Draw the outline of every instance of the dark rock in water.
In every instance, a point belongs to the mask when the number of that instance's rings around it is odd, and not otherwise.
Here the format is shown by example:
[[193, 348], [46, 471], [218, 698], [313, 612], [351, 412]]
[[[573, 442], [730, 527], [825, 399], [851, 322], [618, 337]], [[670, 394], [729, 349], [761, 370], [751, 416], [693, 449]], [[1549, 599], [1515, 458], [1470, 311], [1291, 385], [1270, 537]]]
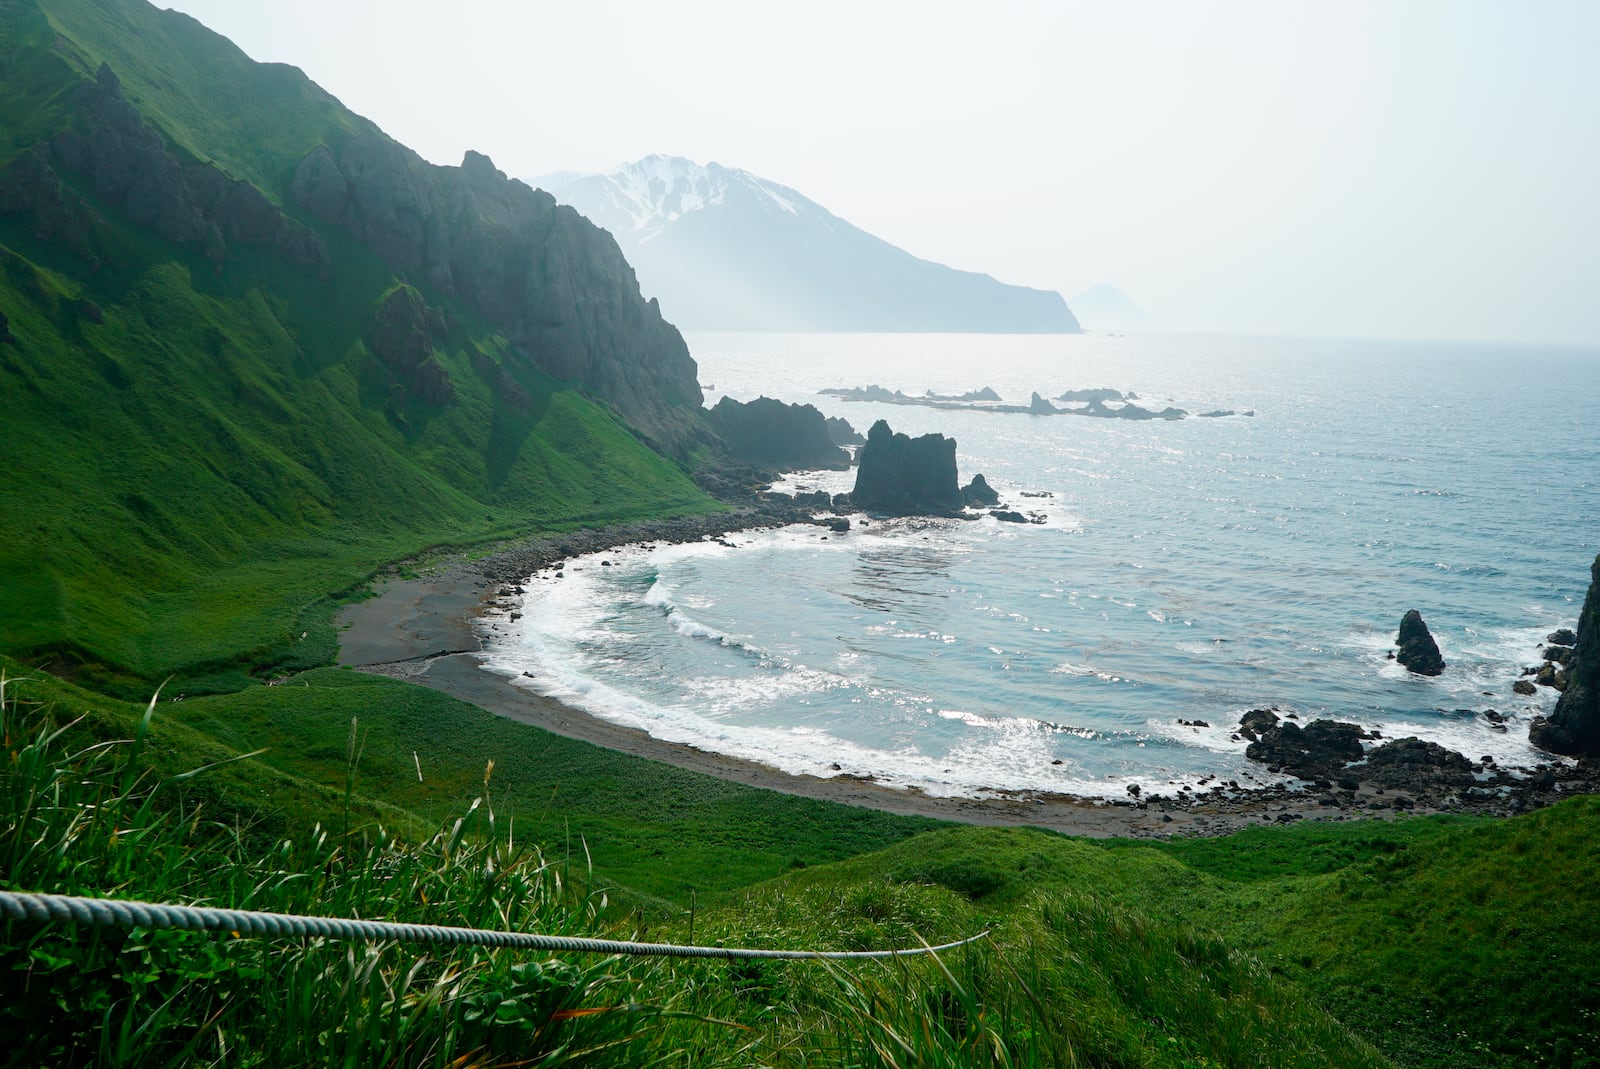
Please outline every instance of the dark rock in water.
[[851, 511], [854, 507], [853, 497], [847, 493], [840, 493], [833, 496], [831, 503], [832, 508], [837, 512], [844, 512]]
[[1055, 399], [1066, 402], [1096, 402], [1134, 400], [1136, 395], [1130, 394], [1125, 395], [1118, 390], [1107, 388], [1089, 388], [1085, 389], [1066, 390]]
[[962, 496], [965, 504], [972, 507], [992, 507], [998, 505], [999, 501], [998, 493], [990, 487], [982, 474], [975, 474], [966, 487], [962, 488]]
[[982, 402], [999, 402], [1003, 399], [990, 387], [986, 386], [977, 390], [967, 392], [957, 395], [940, 395], [929, 389], [924, 395], [927, 400], [959, 403]]
[[1600, 555], [1591, 567], [1591, 582], [1581, 612], [1575, 636], [1575, 647], [1567, 671], [1563, 673], [1564, 689], [1550, 718], [1538, 718], [1530, 729], [1530, 740], [1542, 749], [1569, 755], [1600, 755]]
[[1549, 634], [1546, 638], [1547, 642], [1555, 645], [1566, 646], [1575, 646], [1577, 642], [1577, 635], [1571, 628], [1562, 628]]
[[825, 422], [829, 437], [836, 446], [860, 446], [865, 444], [865, 439], [847, 420], [837, 417], [828, 417]]
[[824, 527], [835, 533], [847, 533], [851, 528], [850, 520], [845, 517], [814, 517], [811, 522], [816, 525]]
[[1300, 779], [1326, 778], [1338, 774], [1349, 761], [1360, 760], [1365, 751], [1360, 740], [1366, 735], [1357, 724], [1316, 719], [1302, 728], [1298, 723], [1284, 722], [1259, 732], [1259, 739], [1249, 744], [1245, 753], [1248, 759], [1276, 766]]
[[1262, 733], [1275, 728], [1281, 720], [1275, 710], [1261, 709], [1249, 710], [1241, 719], [1239, 734], [1251, 741], [1256, 741]]
[[1047, 400], [1035, 391], [1031, 396], [1029, 407], [1029, 411], [1035, 414], [1055, 414], [1058, 410]]
[[1553, 688], [1559, 690], [1564, 690], [1566, 686], [1566, 674], [1559, 671], [1550, 663], [1545, 663], [1538, 671], [1535, 676], [1535, 682], [1539, 685]]
[[852, 497], [855, 508], [895, 515], [954, 515], [962, 509], [961, 491], [957, 480], [955, 456], [956, 442], [939, 434], [928, 434], [915, 439], [892, 431], [886, 421], [878, 420], [871, 429], [859, 456], [860, 464]]
[[832, 441], [823, 413], [811, 405], [788, 404], [771, 398], [759, 397], [745, 404], [725, 396], [709, 411], [708, 420], [713, 428], [728, 444], [738, 460], [792, 470], [809, 468], [848, 469], [850, 461], [849, 454]]
[[1537, 687], [1532, 683], [1525, 679], [1519, 679], [1513, 682], [1512, 687], [1513, 692], [1520, 695], [1529, 696], [1537, 694]]
[[1435, 641], [1418, 611], [1413, 609], [1406, 612], [1401, 622], [1397, 638], [1398, 651], [1396, 659], [1409, 671], [1418, 674], [1433, 676], [1439, 675], [1446, 666]]
[[1029, 523], [1028, 517], [1019, 512], [1008, 510], [997, 510], [990, 510], [990, 515], [1000, 521], [1011, 523]]
[[1573, 655], [1573, 648], [1564, 646], [1552, 645], [1545, 648], [1542, 655], [1546, 661], [1564, 665], [1568, 663]]

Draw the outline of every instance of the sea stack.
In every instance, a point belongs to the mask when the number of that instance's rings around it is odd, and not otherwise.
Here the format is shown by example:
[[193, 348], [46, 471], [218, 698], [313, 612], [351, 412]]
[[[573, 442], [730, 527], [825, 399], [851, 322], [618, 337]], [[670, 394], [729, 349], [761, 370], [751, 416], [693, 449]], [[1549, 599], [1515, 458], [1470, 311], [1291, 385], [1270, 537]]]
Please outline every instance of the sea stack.
[[907, 434], [893, 432], [886, 421], [880, 419], [871, 428], [859, 455], [859, 467], [852, 497], [855, 507], [890, 515], [954, 515], [962, 509], [963, 501], [957, 478], [955, 455], [956, 441], [934, 432], [912, 440]]
[[1591, 582], [1581, 611], [1574, 649], [1566, 669], [1566, 685], [1551, 716], [1536, 719], [1530, 729], [1530, 741], [1542, 749], [1571, 756], [1600, 755], [1600, 555], [1591, 566]]
[[1400, 624], [1397, 639], [1398, 651], [1395, 659], [1409, 671], [1418, 674], [1432, 676], [1440, 675], [1445, 665], [1436, 642], [1417, 609], [1413, 609], [1406, 612]]

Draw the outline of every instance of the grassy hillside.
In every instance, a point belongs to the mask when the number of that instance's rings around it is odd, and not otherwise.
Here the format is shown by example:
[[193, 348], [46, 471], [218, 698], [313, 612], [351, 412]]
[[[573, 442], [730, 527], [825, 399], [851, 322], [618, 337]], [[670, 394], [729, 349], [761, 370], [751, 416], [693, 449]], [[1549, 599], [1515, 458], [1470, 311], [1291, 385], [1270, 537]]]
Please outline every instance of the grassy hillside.
[[[1267, 1050], [1305, 1066], [1387, 1066], [1384, 1059], [1293, 987], [1213, 937], [1062, 886], [1042, 886], [1001, 911], [934, 883], [818, 866], [799, 879], [761, 885], [697, 916], [693, 939], [773, 948], [873, 949], [957, 938], [991, 927], [991, 939], [938, 960], [854, 964], [683, 962], [232, 938], [152, 931], [81, 933], [0, 923], [0, 1045], [13, 1064], [444, 1065], [1104, 1066], [1258, 1066]], [[274, 844], [248, 829], [254, 771], [238, 760], [190, 777], [171, 771], [187, 756], [225, 762], [191, 731], [45, 683], [57, 707], [37, 705], [10, 683], [1, 696], [0, 887], [218, 903], [248, 908], [576, 934], [691, 939], [688, 919], [678, 915], [641, 932], [636, 916], [572, 885], [586, 874], [562, 845], [541, 850], [521, 812], [492, 789], [420, 844], [382, 832], [368, 821], [380, 809], [352, 796], [307, 794], [303, 811], [323, 809], [321, 829], [296, 827]], [[711, 871], [723, 847], [691, 837], [674, 845], [686, 863]], [[89, 721], [64, 729], [62, 716], [93, 700]], [[581, 821], [590, 793], [578, 791], [567, 810]], [[825, 822], [790, 835], [827, 839]], [[770, 837], [755, 818], [748, 834]]]
[[[400, 283], [387, 265], [340, 230], [314, 227], [330, 256], [321, 269], [266, 246], [231, 242], [225, 253], [165, 241], [108, 206], [91, 184], [64, 171], [55, 209], [0, 211], [0, 402], [7, 413], [0, 486], [0, 650], [51, 658], [86, 681], [130, 695], [175, 672], [188, 692], [236, 688], [261, 671], [325, 663], [333, 649], [328, 598], [359, 584], [382, 564], [434, 545], [471, 543], [524, 531], [715, 508], [678, 467], [644, 447], [611, 411], [545, 375], [472, 314], [425, 290], [404, 293], [428, 318], [422, 348], [448, 390], [429, 393], [375, 352], [374, 331]], [[0, 8], [0, 40], [10, 49], [0, 67], [0, 163], [74, 123], [76, 89], [104, 58], [116, 63], [125, 91], [179, 162], [215, 160], [275, 197], [307, 148], [365, 125], [299, 76], [251, 64], [235, 47], [186, 18], [139, 3], [51, 0], [44, 10], [27, 0]], [[27, 184], [15, 167], [3, 181]]]
[[[1343, 825], [1258, 828], [1223, 839], [1151, 843], [1082, 841], [1034, 830], [946, 827], [745, 790], [518, 728], [401, 684], [321, 669], [288, 686], [157, 705], [147, 730], [140, 709], [45, 679], [6, 686], [6, 759], [0, 766], [0, 854], [10, 886], [374, 916], [770, 947], [866, 949], [994, 931], [989, 942], [934, 962], [875, 965], [649, 963], [470, 952], [440, 955], [402, 946], [364, 950], [158, 934], [88, 941], [13, 927], [0, 930], [5, 974], [32, 976], [0, 1008], [0, 1033], [44, 999], [91, 1012], [58, 1014], [36, 1036], [83, 1052], [105, 1041], [127, 1047], [126, 1065], [162, 1062], [189, 1043], [191, 1056], [245, 1066], [272, 1049], [281, 1064], [440, 1064], [475, 1050], [467, 1065], [531, 1056], [599, 1064], [1234, 1066], [1593, 1066], [1600, 1039], [1594, 1024], [1598, 800], [1580, 797], [1510, 821], [1442, 817]], [[360, 709], [359, 763], [348, 778], [348, 712]], [[83, 712], [87, 719], [46, 746], [46, 726]], [[668, 803], [659, 824], [643, 819], [643, 797]], [[240, 762], [233, 744], [272, 749]], [[690, 936], [689, 888], [700, 891]]]

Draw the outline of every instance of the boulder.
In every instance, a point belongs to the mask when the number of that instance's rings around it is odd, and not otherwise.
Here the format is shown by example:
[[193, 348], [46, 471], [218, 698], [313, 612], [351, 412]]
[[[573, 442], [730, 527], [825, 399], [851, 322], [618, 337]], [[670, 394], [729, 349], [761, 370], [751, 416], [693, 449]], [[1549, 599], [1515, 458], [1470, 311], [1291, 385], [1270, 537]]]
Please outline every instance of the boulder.
[[956, 441], [934, 432], [913, 439], [902, 433], [894, 433], [885, 420], [878, 420], [872, 427], [860, 452], [856, 482], [851, 497], [855, 508], [892, 515], [956, 515], [962, 508], [961, 492], [957, 479], [955, 456]]
[[1397, 638], [1398, 651], [1396, 657], [1399, 663], [1413, 673], [1431, 676], [1438, 676], [1446, 666], [1434, 639], [1417, 609], [1406, 611], [1400, 625]]
[[975, 475], [966, 487], [962, 488], [962, 497], [965, 504], [972, 507], [991, 507], [999, 505], [999, 497], [997, 492], [991, 488], [981, 473]]
[[1513, 682], [1512, 687], [1513, 692], [1519, 695], [1530, 696], [1537, 693], [1537, 687], [1532, 683], [1525, 679], [1519, 679]]
[[1546, 641], [1551, 644], [1570, 647], [1576, 645], [1577, 639], [1576, 633], [1571, 628], [1561, 628], [1547, 635]]
[[1239, 726], [1239, 734], [1250, 741], [1256, 741], [1261, 734], [1276, 727], [1280, 719], [1275, 710], [1261, 709], [1249, 710], [1241, 719]]
[[1028, 517], [1019, 512], [1011, 510], [1005, 510], [993, 509], [989, 514], [994, 518], [1002, 522], [1023, 524], [1029, 522]]
[[1573, 656], [1573, 648], [1564, 646], [1552, 645], [1544, 648], [1542, 655], [1545, 661], [1563, 665], [1567, 664]]
[[1600, 555], [1591, 566], [1591, 582], [1581, 611], [1572, 655], [1564, 676], [1564, 688], [1551, 717], [1536, 719], [1530, 730], [1530, 740], [1542, 749], [1573, 756], [1600, 755]]

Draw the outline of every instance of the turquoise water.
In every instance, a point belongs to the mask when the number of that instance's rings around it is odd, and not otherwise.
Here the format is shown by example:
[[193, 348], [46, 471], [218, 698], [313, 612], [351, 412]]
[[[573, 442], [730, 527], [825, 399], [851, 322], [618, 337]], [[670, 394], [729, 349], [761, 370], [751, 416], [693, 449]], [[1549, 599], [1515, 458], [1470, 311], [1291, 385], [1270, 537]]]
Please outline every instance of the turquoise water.
[[[1553, 705], [1553, 693], [1517, 698], [1509, 687], [1549, 630], [1574, 623], [1600, 534], [1600, 351], [1418, 343], [1205, 338], [692, 334], [710, 404], [723, 394], [809, 402], [864, 429], [879, 417], [912, 435], [934, 430], [956, 437], [962, 481], [981, 471], [1012, 505], [1044, 512], [1044, 525], [925, 520], [877, 521], [841, 537], [812, 528], [731, 535], [733, 544], [620, 549], [532, 579], [521, 617], [488, 632], [489, 667], [586, 710], [669, 738], [801, 773], [865, 775], [943, 795], [1032, 788], [1120, 796], [1129, 782], [1192, 782], [1205, 775], [1270, 780], [1229, 735], [1241, 712], [1262, 705], [1359, 722], [1393, 736], [1412, 734], [1506, 764], [1532, 764], [1526, 722]], [[816, 390], [873, 383], [914, 393], [994, 387], [1008, 402], [1094, 385], [1136, 391], [1146, 407], [1255, 409], [1258, 416], [1141, 423], [1062, 416], [999, 415], [844, 402]], [[1438, 679], [1413, 678], [1385, 658], [1401, 615], [1414, 606], [1431, 625], [1450, 668]], [[853, 474], [818, 473], [788, 479], [787, 486], [848, 490]], [[1514, 718], [1503, 734], [1480, 714], [1489, 708]]]

